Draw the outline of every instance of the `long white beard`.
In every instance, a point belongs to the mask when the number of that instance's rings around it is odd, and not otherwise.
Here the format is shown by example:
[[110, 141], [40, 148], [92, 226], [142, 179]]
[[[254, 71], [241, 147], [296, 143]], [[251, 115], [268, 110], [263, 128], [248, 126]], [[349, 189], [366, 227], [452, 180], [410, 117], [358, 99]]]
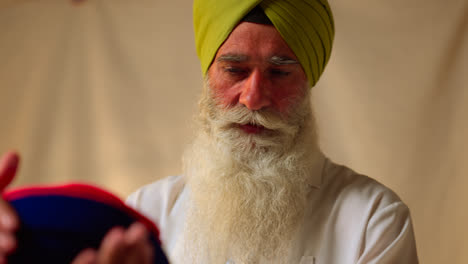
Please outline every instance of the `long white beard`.
[[[205, 87], [205, 91], [200, 102], [200, 132], [184, 156], [184, 166], [191, 197], [184, 233], [185, 244], [183, 254], [179, 255], [181, 263], [226, 263], [227, 259], [239, 263], [255, 263], [264, 262], [283, 263], [281, 256], [287, 256], [289, 242], [303, 216], [307, 195], [310, 189], [311, 168], [318, 151], [314, 120], [307, 95], [295, 106], [285, 118], [276, 113], [262, 110], [254, 113], [242, 106], [237, 106], [227, 109], [222, 109], [217, 106], [209, 93], [209, 87]], [[254, 123], [270, 129], [261, 134], [247, 134], [232, 123]]]

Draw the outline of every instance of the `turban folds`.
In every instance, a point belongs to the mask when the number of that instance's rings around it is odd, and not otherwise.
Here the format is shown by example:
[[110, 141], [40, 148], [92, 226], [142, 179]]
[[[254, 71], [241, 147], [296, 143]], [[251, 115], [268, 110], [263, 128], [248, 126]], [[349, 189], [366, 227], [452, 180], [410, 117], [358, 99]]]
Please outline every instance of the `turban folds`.
[[334, 21], [327, 0], [194, 0], [193, 13], [196, 48], [201, 64], [203, 74], [206, 74], [219, 48], [228, 37], [231, 32], [249, 11], [256, 7], [260, 6], [288, 45], [297, 57], [305, 72], [311, 86], [315, 85], [322, 73], [330, 57], [334, 36]]

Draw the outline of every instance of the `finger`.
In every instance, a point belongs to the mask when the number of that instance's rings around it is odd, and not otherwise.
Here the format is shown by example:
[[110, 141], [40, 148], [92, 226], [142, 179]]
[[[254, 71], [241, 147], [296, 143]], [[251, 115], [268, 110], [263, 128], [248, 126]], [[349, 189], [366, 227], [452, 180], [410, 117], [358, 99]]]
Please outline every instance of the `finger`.
[[92, 264], [96, 263], [96, 261], [97, 255], [95, 250], [93, 249], [85, 249], [77, 255], [71, 264]]
[[153, 263], [153, 248], [151, 244], [147, 241], [143, 241], [142, 243], [138, 243], [129, 247], [130, 248], [126, 248], [126, 252], [124, 261], [121, 263], [131, 264], [135, 263], [144, 264], [148, 264]]
[[3, 255], [11, 253], [16, 247], [16, 239], [14, 235], [12, 234], [1, 232], [0, 235], [0, 254]]
[[124, 232], [123, 228], [117, 227], [112, 229], [107, 233], [102, 242], [98, 254], [97, 259], [97, 263], [102, 264], [120, 263], [119, 261], [124, 257], [125, 253], [125, 249], [126, 245], [125, 246]]
[[19, 226], [19, 221], [17, 216], [13, 209], [4, 201], [0, 199], [0, 256], [3, 256], [13, 252], [17, 246], [17, 241], [14, 232]]
[[128, 245], [132, 245], [138, 243], [139, 241], [143, 241], [147, 240], [148, 236], [148, 233], [146, 228], [143, 224], [139, 222], [134, 222], [128, 229], [125, 233], [125, 240], [127, 244]]
[[149, 238], [149, 234], [147, 230], [143, 224], [137, 222], [131, 225], [125, 234], [126, 243], [129, 247], [126, 256], [126, 263], [142, 263], [140, 264], [152, 263], [153, 257], [153, 247], [150, 242]]
[[148, 240], [142, 248], [141, 246], [143, 253], [143, 260], [140, 262], [146, 264], [150, 264], [154, 262], [153, 260], [154, 258], [154, 248], [150, 241]]
[[[7, 254], [12, 252], [16, 247], [17, 243], [14, 233], [19, 225], [19, 221], [17, 216], [15, 212], [8, 203], [1, 199], [0, 200], [0, 255], [3, 256]], [[18, 167], [19, 157], [15, 152], [10, 151], [2, 156], [0, 159], [0, 192], [7, 186], [14, 176]]]
[[0, 160], [0, 191], [4, 191], [2, 190], [11, 182], [15, 175], [18, 167], [19, 161], [19, 156], [16, 152], [12, 151], [8, 151], [10, 152], [5, 153]]
[[3, 232], [13, 232], [18, 228], [19, 224], [19, 220], [17, 216], [15, 211], [13, 209], [8, 203], [3, 200], [0, 199], [0, 233]]

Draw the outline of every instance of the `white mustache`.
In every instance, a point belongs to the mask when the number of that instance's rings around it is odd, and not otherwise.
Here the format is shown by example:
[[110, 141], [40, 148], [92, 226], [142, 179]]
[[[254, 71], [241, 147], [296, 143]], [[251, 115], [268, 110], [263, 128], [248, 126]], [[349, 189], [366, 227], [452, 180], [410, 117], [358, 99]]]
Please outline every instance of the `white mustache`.
[[221, 110], [220, 113], [214, 121], [219, 128], [223, 129], [227, 129], [232, 128], [232, 124], [239, 124], [241, 125], [250, 124], [258, 126], [262, 126], [267, 129], [274, 131], [291, 135], [296, 133], [299, 127], [295, 124], [290, 124], [282, 118], [280, 114], [276, 112], [267, 109], [263, 110], [253, 111], [250, 110], [244, 106], [239, 105], [227, 109]]

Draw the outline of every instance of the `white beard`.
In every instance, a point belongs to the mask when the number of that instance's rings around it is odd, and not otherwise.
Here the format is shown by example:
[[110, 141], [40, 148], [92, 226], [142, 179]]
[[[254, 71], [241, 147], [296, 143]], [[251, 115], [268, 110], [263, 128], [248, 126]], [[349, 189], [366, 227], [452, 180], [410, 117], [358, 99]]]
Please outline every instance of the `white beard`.
[[[199, 119], [201, 126], [199, 134], [184, 155], [184, 167], [190, 192], [190, 202], [184, 233], [184, 251], [180, 256], [179, 263], [225, 263], [230, 259], [235, 263], [286, 262], [280, 258], [288, 255], [290, 241], [302, 219], [310, 187], [311, 170], [318, 151], [316, 131], [308, 94], [298, 102], [285, 118], [274, 112], [261, 110], [253, 112], [242, 106], [238, 106], [222, 109], [215, 104], [207, 86], [200, 102], [200, 114]], [[232, 123], [255, 123], [269, 129], [260, 134], [247, 134]]]

